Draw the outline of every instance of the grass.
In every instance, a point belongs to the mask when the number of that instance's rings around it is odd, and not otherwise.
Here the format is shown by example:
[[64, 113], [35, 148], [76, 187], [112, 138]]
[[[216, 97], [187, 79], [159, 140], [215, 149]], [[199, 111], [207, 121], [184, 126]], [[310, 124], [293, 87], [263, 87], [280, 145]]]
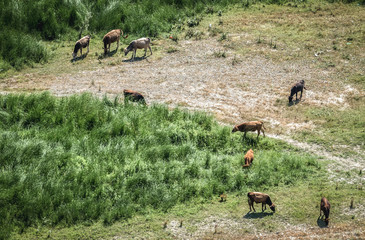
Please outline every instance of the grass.
[[[200, 112], [191, 113], [178, 109], [168, 110], [166, 106], [154, 105], [149, 107], [119, 103], [118, 97], [112, 101], [107, 98], [100, 100], [87, 94], [58, 99], [47, 93], [24, 95], [8, 95], [0, 97], [1, 136], [0, 141], [1, 176], [0, 181], [2, 213], [5, 217], [1, 219], [2, 237], [7, 236], [14, 228], [21, 232], [29, 227], [42, 226], [69, 226], [80, 223], [89, 224], [101, 220], [106, 226], [118, 220], [128, 219], [138, 214], [146, 214], [150, 211], [166, 212], [177, 204], [187, 203], [194, 199], [204, 202], [223, 192], [246, 191], [250, 189], [268, 189], [275, 186], [295, 184], [298, 180], [311, 178], [321, 168], [316, 159], [308, 155], [299, 155], [286, 144], [268, 139], [257, 140], [250, 138], [243, 140], [241, 134], [231, 134], [230, 128], [221, 126], [210, 116]], [[241, 170], [243, 153], [250, 148], [254, 148], [258, 159], [249, 170]]]

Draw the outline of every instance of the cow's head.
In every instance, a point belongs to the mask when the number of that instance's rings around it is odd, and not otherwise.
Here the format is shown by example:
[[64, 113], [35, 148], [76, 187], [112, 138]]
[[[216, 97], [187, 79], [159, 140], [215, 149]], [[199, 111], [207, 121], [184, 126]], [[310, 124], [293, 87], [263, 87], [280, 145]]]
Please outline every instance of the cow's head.
[[289, 99], [289, 103], [292, 102], [293, 98], [294, 97], [290, 96], [287, 98]]
[[129, 53], [129, 51], [126, 47], [124, 50], [125, 56]]
[[299, 82], [304, 85], [306, 83], [304, 82], [306, 81], [302, 80]]
[[74, 59], [75, 59], [75, 58], [77, 54], [78, 53], [72, 52], [72, 55]]
[[275, 211], [275, 204], [272, 204], [270, 207], [270, 208], [274, 213]]
[[232, 133], [233, 133], [238, 131], [238, 127], [236, 126], [232, 129]]

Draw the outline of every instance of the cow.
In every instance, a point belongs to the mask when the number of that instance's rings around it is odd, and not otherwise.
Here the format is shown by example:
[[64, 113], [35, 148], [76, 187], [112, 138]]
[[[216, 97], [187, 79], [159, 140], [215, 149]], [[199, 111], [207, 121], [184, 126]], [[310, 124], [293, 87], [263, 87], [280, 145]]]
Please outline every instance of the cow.
[[249, 167], [252, 163], [252, 162], [254, 159], [254, 153], [252, 149], [251, 149], [249, 150], [248, 150], [244, 157], [245, 163], [246, 164], [242, 166], [244, 167]]
[[248, 202], [250, 209], [250, 213], [251, 211], [251, 207], [253, 208], [254, 212], [256, 212], [254, 208], [254, 202], [257, 203], [262, 203], [262, 212], [264, 212], [264, 206], [266, 211], [266, 204], [268, 204], [270, 208], [274, 213], [275, 211], [275, 205], [271, 200], [269, 195], [264, 193], [256, 192], [250, 192], [247, 194], [248, 198]]
[[77, 55], [77, 53], [80, 49], [80, 53], [82, 57], [82, 48], [86, 48], [87, 46], [87, 50], [86, 55], [89, 51], [89, 47], [90, 39], [91, 39], [90, 35], [86, 35], [88, 36], [85, 36], [77, 41], [75, 44], [74, 50], [72, 54], [74, 61]]
[[[123, 31], [120, 29], [115, 29], [111, 31], [104, 35], [103, 39], [104, 47], [104, 54], [107, 54], [108, 50], [109, 50], [110, 53], [110, 47], [111, 43], [116, 42], [117, 42], [117, 46], [116, 50], [118, 50], [119, 46], [120, 36], [124, 37], [122, 38], [127, 38], [128, 36], [129, 35], [123, 36]], [[107, 46], [108, 44], [108, 48]]]
[[125, 99], [125, 100], [129, 100], [134, 102], [138, 102], [143, 104], [146, 105], [146, 102], [143, 96], [143, 95], [138, 92], [131, 90], [124, 89], [123, 92]]
[[246, 133], [249, 131], [258, 131], [258, 133], [257, 137], [259, 137], [260, 133], [261, 130], [265, 138], [264, 128], [265, 130], [264, 123], [261, 121], [252, 121], [250, 122], [246, 122], [239, 125], [234, 126], [233, 130], [232, 128], [232, 133], [237, 132], [237, 131], [244, 132], [244, 137], [246, 137]]
[[305, 82], [306, 81], [302, 80], [301, 81], [292, 86], [290, 96], [288, 97], [289, 101], [289, 103], [291, 103], [293, 99], [294, 93], [296, 96], [296, 101], [298, 100], [297, 95], [297, 93], [300, 91], [301, 92], [300, 99], [302, 98], [303, 89], [307, 90], [305, 86]]
[[326, 220], [324, 220], [327, 226], [329, 223], [330, 206], [330, 204], [328, 200], [324, 197], [322, 197], [320, 205], [320, 214], [319, 218], [323, 217], [322, 212], [323, 212], [325, 219]]
[[136, 50], [139, 49], [145, 49], [145, 53], [144, 56], [146, 56], [147, 50], [148, 47], [152, 56], [152, 51], [150, 45], [151, 41], [150, 38], [139, 38], [141, 39], [134, 40], [130, 43], [128, 47], [124, 49], [125, 56], [131, 51], [133, 50], [132, 59], [134, 59], [136, 55]]

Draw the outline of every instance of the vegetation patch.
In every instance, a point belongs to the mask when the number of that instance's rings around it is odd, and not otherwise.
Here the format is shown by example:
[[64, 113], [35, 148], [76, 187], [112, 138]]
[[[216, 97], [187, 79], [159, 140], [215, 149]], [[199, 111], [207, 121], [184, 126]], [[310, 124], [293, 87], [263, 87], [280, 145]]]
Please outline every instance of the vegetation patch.
[[[223, 192], [241, 191], [245, 192], [249, 189], [267, 189], [274, 186], [295, 184], [299, 180], [308, 179], [320, 169], [318, 162], [311, 156], [295, 153], [292, 148], [282, 142], [268, 139], [242, 138], [242, 134], [232, 134], [230, 128], [221, 126], [209, 115], [199, 112], [191, 113], [178, 109], [169, 110], [166, 106], [159, 105], [143, 106], [131, 104], [120, 104], [118, 97], [111, 101], [107, 98], [100, 100], [88, 94], [59, 98], [44, 93], [25, 95], [8, 95], [0, 97], [0, 163], [1, 215], [4, 216], [0, 221], [2, 237], [8, 237], [13, 228], [22, 231], [30, 226], [45, 226], [66, 225], [101, 220], [105, 224], [109, 224], [119, 219], [127, 219], [138, 213], [146, 213], [150, 210], [167, 211], [177, 204], [189, 202], [194, 199], [204, 202]], [[256, 157], [250, 169], [242, 169], [243, 155], [250, 148], [254, 148]]]

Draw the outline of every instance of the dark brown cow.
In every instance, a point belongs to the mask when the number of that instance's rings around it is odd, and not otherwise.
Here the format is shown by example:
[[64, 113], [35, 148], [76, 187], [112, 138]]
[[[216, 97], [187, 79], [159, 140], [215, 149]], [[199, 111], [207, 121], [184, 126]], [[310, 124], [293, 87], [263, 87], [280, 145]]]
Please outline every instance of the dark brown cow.
[[260, 133], [261, 130], [265, 138], [264, 128], [265, 130], [264, 123], [261, 121], [252, 121], [250, 122], [246, 122], [239, 125], [237, 125], [232, 129], [232, 133], [239, 131], [244, 132], [244, 137], [246, 137], [246, 133], [249, 131], [258, 131], [258, 133], [257, 137], [259, 137]]
[[301, 92], [300, 99], [302, 98], [303, 89], [306, 89], [305, 85], [305, 81], [303, 80], [301, 80], [301, 81], [292, 86], [291, 91], [291, 93], [289, 97], [288, 96], [289, 102], [289, 103], [292, 102], [294, 94], [296, 95], [296, 101], [298, 100], [297, 97], [297, 93], [300, 91]]
[[123, 92], [125, 99], [125, 100], [129, 100], [135, 102], [139, 102], [145, 105], [146, 105], [146, 102], [142, 94], [139, 93], [135, 91], [129, 90], [124, 89]]
[[[119, 46], [120, 36], [122, 36], [123, 38], [127, 38], [128, 36], [128, 35], [124, 37], [123, 32], [121, 29], [114, 29], [106, 34], [103, 38], [104, 48], [104, 54], [107, 54], [108, 50], [109, 50], [110, 53], [110, 47], [111, 43], [118, 41], [117, 42], [117, 46], [116, 50], [118, 50]], [[108, 48], [107, 46], [108, 44]]]
[[254, 153], [252, 149], [248, 150], [244, 157], [245, 163], [246, 164], [242, 166], [244, 167], [249, 167], [252, 163], [254, 159]]
[[323, 219], [323, 217], [322, 213], [321, 215], [322, 211], [325, 217], [325, 220], [324, 220], [327, 226], [329, 223], [330, 206], [330, 205], [329, 201], [324, 197], [322, 197], [320, 205], [320, 215], [319, 218], [322, 217]]
[[74, 60], [76, 58], [77, 54], [77, 53], [80, 49], [80, 53], [82, 56], [82, 48], [86, 48], [87, 46], [87, 51], [86, 55], [89, 51], [89, 47], [90, 37], [91, 39], [90, 35], [88, 35], [78, 40], [75, 44], [74, 50], [72, 54]]
[[253, 208], [254, 212], [256, 212], [254, 208], [253, 202], [254, 203], [262, 203], [262, 211], [264, 211], [264, 206], [266, 211], [266, 204], [268, 204], [270, 208], [274, 213], [275, 211], [275, 205], [271, 200], [269, 195], [264, 193], [256, 192], [250, 192], [247, 194], [248, 198], [248, 202], [250, 209], [250, 213], [251, 211], [251, 207]]

